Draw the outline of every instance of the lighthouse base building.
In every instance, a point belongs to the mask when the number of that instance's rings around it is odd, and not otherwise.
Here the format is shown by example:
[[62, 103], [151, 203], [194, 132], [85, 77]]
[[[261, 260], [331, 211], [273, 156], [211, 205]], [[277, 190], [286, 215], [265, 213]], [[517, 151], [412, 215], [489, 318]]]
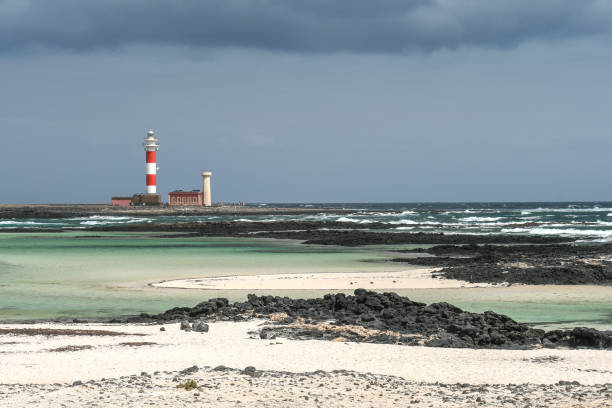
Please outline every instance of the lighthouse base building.
[[142, 206], [146, 205], [148, 206], [155, 205], [153, 206], [162, 205], [162, 199], [160, 195], [156, 194], [134, 194], [131, 199], [131, 206]]
[[196, 190], [188, 191], [176, 190], [169, 193], [168, 204], [171, 206], [212, 206], [211, 193], [211, 185], [210, 181], [212, 174], [211, 172], [202, 172], [202, 191]]

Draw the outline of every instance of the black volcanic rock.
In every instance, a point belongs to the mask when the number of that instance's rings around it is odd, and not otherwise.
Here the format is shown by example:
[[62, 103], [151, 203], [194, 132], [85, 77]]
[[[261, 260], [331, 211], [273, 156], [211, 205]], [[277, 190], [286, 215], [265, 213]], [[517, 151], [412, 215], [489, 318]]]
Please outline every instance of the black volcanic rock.
[[592, 245], [549, 245], [473, 245], [440, 245], [425, 249], [419, 249], [400, 251], [406, 253], [426, 253], [433, 256], [410, 258], [394, 258], [393, 262], [404, 262], [409, 264], [444, 268], [436, 275], [443, 278], [463, 280], [471, 282], [502, 283], [545, 284], [578, 285], [585, 284], [597, 284], [601, 285], [612, 284], [612, 261], [607, 260], [612, 253], [612, 245], [606, 244]]
[[[174, 308], [151, 318], [159, 322], [189, 320], [245, 320], [258, 317], [269, 317], [273, 314], [285, 314], [289, 317], [273, 327], [263, 328], [260, 334], [260, 338], [273, 338], [276, 334], [300, 338], [313, 338], [330, 339], [340, 337], [348, 340], [386, 343], [419, 344], [434, 347], [508, 348], [531, 348], [538, 344], [548, 347], [583, 347], [601, 349], [612, 349], [612, 333], [583, 328], [545, 332], [517, 322], [506, 316], [489, 311], [482, 314], [467, 312], [453, 305], [443, 302], [426, 305], [392, 293], [379, 293], [357, 288], [352, 296], [341, 294], [328, 294], [321, 298], [309, 299], [293, 299], [285, 297], [248, 295], [248, 301], [230, 304], [225, 298], [216, 298], [200, 303], [193, 308]], [[354, 326], [369, 330], [368, 334], [361, 334], [352, 330]], [[335, 330], [321, 330], [317, 325], [323, 324]]]
[[385, 233], [366, 231], [321, 231], [317, 230], [305, 232], [291, 232], [268, 234], [266, 236], [278, 238], [297, 239], [304, 239], [306, 244], [351, 246], [374, 245], [423, 244], [501, 244], [532, 243], [537, 244], [570, 242], [575, 241], [570, 238], [550, 236], [540, 236], [480, 235], [434, 233], [404, 233], [390, 232]]

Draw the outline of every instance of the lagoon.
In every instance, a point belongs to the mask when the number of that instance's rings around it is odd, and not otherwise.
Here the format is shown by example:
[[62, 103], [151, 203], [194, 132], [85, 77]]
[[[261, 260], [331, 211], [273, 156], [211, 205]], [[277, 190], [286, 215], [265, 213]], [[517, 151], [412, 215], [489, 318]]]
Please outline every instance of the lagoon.
[[[61, 233], [0, 233], [0, 320], [96, 319], [163, 311], [176, 306], [192, 306], [211, 297], [226, 297], [233, 301], [244, 300], [249, 292], [262, 294], [262, 291], [228, 290], [221, 291], [154, 288], [149, 283], [172, 279], [240, 275], [304, 273], [396, 271], [405, 270], [407, 266], [387, 262], [397, 247], [369, 247], [351, 248], [303, 245], [296, 241], [253, 238], [197, 238], [173, 237], [169, 234], [79, 232], [68, 231]], [[500, 288], [413, 289], [396, 290], [399, 294], [427, 303], [446, 301], [473, 312], [491, 310], [506, 314], [519, 321], [535, 323], [544, 328], [585, 326], [612, 330], [612, 286], [545, 286], [515, 286]], [[327, 292], [320, 290], [267, 290], [266, 294], [299, 297], [319, 296]]]

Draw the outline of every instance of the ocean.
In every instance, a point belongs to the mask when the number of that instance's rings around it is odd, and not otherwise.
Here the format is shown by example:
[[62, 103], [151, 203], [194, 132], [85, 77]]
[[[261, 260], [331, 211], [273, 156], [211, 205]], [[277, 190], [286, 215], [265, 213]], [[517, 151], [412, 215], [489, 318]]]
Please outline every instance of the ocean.
[[388, 224], [388, 232], [443, 232], [449, 234], [496, 234], [519, 235], [543, 235], [573, 237], [577, 239], [594, 240], [605, 242], [612, 239], [612, 202], [528, 203], [510, 203], [364, 203], [256, 204], [250, 204], [262, 207], [270, 206], [317, 208], [322, 207], [355, 210], [348, 214], [290, 215], [263, 215], [237, 216], [221, 215], [199, 216], [166, 216], [150, 217], [128, 216], [101, 216], [79, 217], [64, 219], [0, 219], [0, 229], [32, 228], [41, 229], [83, 229], [94, 226], [109, 226], [127, 224], [165, 223], [197, 221], [238, 221], [242, 222], [295, 220], [302, 221], [336, 221], [361, 225], [365, 231], [370, 223], [378, 222]]

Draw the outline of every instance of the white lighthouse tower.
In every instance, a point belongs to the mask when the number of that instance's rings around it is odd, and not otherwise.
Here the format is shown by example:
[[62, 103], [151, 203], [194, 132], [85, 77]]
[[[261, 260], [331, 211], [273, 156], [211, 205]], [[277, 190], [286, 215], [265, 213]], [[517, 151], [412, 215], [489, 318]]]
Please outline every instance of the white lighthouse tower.
[[159, 148], [159, 141], [155, 136], [153, 130], [149, 130], [144, 140], [143, 145], [146, 155], [146, 194], [156, 194], [156, 176], [158, 168], [156, 162], [156, 153]]
[[212, 172], [206, 172], [201, 172], [202, 180], [202, 205], [207, 206], [212, 206], [211, 193], [211, 180]]

